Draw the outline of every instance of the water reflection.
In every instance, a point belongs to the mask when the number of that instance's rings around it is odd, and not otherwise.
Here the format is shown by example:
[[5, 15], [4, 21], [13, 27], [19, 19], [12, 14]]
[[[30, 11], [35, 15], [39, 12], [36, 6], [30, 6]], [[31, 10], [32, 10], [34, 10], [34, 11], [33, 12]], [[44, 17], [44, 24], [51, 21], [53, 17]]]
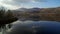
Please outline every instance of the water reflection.
[[52, 21], [17, 21], [15, 22], [14, 22], [12, 27], [11, 28], [10, 30], [9, 28], [8, 34], [18, 34], [16, 33], [21, 34], [60, 34], [60, 22]]

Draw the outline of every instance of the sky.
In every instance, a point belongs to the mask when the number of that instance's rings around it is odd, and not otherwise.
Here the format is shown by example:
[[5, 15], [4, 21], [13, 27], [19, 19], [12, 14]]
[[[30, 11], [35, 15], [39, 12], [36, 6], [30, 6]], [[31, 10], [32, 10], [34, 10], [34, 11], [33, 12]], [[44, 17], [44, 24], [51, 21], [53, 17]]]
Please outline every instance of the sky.
[[60, 7], [60, 0], [0, 0], [0, 6], [1, 6], [5, 7], [9, 9], [13, 9], [24, 8], [31, 8], [35, 7], [42, 8], [49, 8], [56, 7]]

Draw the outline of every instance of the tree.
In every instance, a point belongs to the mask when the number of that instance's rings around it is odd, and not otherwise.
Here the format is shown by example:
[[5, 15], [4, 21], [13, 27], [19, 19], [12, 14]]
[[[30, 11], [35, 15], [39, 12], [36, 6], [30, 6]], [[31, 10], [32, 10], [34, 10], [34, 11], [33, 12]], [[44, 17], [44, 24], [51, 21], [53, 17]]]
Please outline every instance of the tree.
[[6, 32], [5, 28], [6, 30], [6, 24], [7, 24], [11, 25], [9, 24], [15, 21], [18, 20], [14, 15], [13, 17], [13, 13], [9, 10], [7, 11], [3, 10], [0, 10], [0, 28], [2, 28], [3, 29], [3, 34], [4, 34], [5, 30]]

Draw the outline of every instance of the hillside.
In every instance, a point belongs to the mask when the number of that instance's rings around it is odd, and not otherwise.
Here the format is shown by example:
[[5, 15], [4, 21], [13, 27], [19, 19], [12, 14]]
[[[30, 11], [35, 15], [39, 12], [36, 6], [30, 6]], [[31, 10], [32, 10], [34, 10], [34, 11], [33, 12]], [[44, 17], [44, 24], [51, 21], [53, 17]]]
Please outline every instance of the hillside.
[[[60, 21], [60, 7], [55, 7], [57, 8], [31, 8], [29, 9], [23, 8], [20, 10], [15, 10], [13, 11], [15, 16], [18, 16], [20, 18], [24, 18], [26, 20], [45, 20], [56, 21]], [[22, 12], [22, 10], [23, 10], [23, 11]]]

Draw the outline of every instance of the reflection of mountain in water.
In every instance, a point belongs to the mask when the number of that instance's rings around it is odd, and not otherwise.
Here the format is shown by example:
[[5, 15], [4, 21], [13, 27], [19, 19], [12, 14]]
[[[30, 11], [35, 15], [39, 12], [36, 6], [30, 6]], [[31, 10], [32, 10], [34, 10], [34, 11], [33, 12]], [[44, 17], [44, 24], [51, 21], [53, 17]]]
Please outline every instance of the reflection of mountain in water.
[[[12, 26], [11, 34], [14, 33], [16, 34], [17, 33], [21, 34], [23, 32], [23, 33], [27, 32], [26, 33], [30, 34], [28, 33], [34, 34], [32, 33], [36, 34], [40, 33], [38, 34], [60, 34], [60, 22], [52, 21], [23, 21], [25, 22], [21, 21], [18, 21], [17, 23]], [[26, 31], [24, 32], [22, 31]], [[15, 33], [15, 31], [16, 31], [16, 32]]]

